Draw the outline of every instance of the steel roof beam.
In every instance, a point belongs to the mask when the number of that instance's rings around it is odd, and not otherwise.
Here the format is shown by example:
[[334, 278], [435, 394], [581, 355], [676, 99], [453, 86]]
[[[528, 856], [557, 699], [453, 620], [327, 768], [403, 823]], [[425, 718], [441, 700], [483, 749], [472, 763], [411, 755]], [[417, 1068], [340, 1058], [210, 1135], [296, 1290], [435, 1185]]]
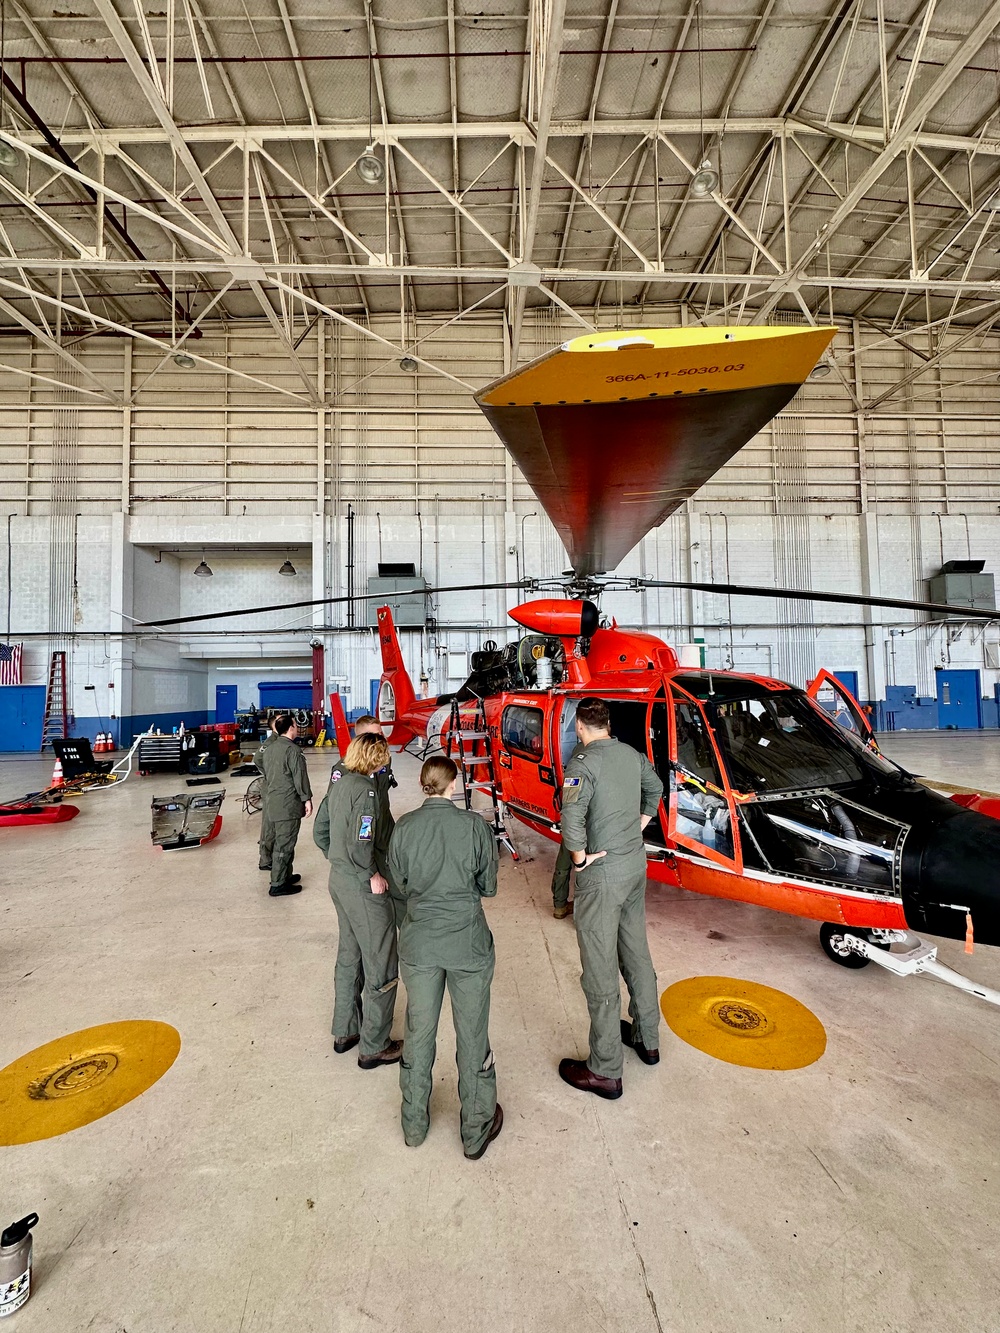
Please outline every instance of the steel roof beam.
[[[530, 286], [563, 283], [595, 284], [610, 279], [639, 287], [647, 283], [661, 289], [674, 285], [706, 284], [763, 290], [774, 280], [765, 276], [730, 270], [701, 271], [666, 269], [659, 271], [624, 270], [610, 274], [603, 268], [563, 268], [542, 264]], [[925, 289], [944, 296], [958, 293], [993, 297], [1000, 291], [1000, 276], [977, 280], [928, 277], [925, 281], [879, 276], [841, 277], [819, 273], [802, 275], [797, 281], [801, 289], [839, 289], [853, 291], [892, 291], [912, 294]], [[511, 269], [501, 265], [466, 265], [460, 270], [445, 264], [391, 264], [378, 268], [379, 275], [417, 279], [421, 278], [499, 284], [509, 281]], [[0, 257], [0, 271], [22, 269], [28, 272], [145, 272], [145, 265], [88, 258], [77, 260], [19, 255], [16, 259]], [[253, 269], [267, 282], [307, 274], [316, 277], [349, 277], [357, 270], [347, 263], [300, 263], [258, 264], [253, 260]], [[232, 276], [234, 264], [223, 259], [163, 261], [157, 265], [162, 273]], [[245, 279], [236, 263], [236, 277]]]
[[[96, 388], [92, 389], [105, 401], [121, 407], [121, 401], [94, 372], [69, 352], [46, 330], [35, 324], [9, 301], [0, 295], [0, 309], [8, 314], [40, 343], [77, 372], [84, 379]], [[88, 319], [94, 318], [85, 308], [81, 313]], [[39, 299], [46, 299], [40, 292]]]
[[[793, 112], [778, 116], [734, 116], [724, 120], [709, 116], [703, 121], [690, 117], [595, 120], [593, 127], [581, 120], [550, 121], [549, 140], [634, 136], [645, 139], [661, 131], [674, 136], [699, 135], [703, 126], [707, 134], [780, 135], [788, 126], [803, 134], [840, 139], [848, 143], [878, 151], [885, 145], [881, 127], [839, 122], [823, 122]], [[243, 144], [307, 142], [346, 142], [364, 146], [367, 142], [367, 125], [254, 125], [197, 124], [183, 127], [183, 137], [188, 144]], [[384, 125], [380, 138], [391, 147], [400, 141], [468, 139], [508, 140], [530, 148], [535, 143], [531, 128], [520, 122], [459, 122], [453, 128], [450, 123], [396, 122]], [[88, 129], [69, 126], [59, 132], [63, 144], [111, 151], [118, 145], [163, 143], [163, 131], [151, 126]], [[919, 129], [908, 136], [914, 146], [1000, 157], [1000, 137], [955, 134]], [[18, 143], [42, 143], [38, 132], [26, 131], [18, 136], [7, 135]]]
[[[234, 276], [243, 276], [252, 261], [241, 253], [241, 246], [225, 214], [214, 195], [183, 135], [174, 120], [156, 84], [150, 77], [141, 57], [111, 0], [94, 0], [97, 9], [126, 60], [128, 66], [157, 118], [177, 160], [182, 164], [216, 227], [223, 247], [229, 250], [235, 266], [232, 270]], [[255, 277], [250, 277], [250, 287], [312, 399], [317, 404], [317, 390], [313, 380], [288, 337], [261, 284]]]
[[808, 266], [822, 251], [871, 188], [908, 145], [908, 141], [960, 75], [969, 61], [988, 39], [1000, 21], [1000, 2], [993, 0], [986, 12], [952, 54], [942, 71], [909, 111], [904, 115], [895, 134], [889, 136], [885, 146], [850, 188], [815, 238], [798, 257], [787, 275], [775, 281], [769, 294], [756, 313], [757, 320], [764, 320], [804, 274]]
[[[541, 59], [542, 79], [537, 102], [537, 120], [534, 128], [532, 170], [526, 198], [526, 210], [524, 215], [520, 258], [523, 265], [531, 266], [545, 175], [547, 148], [560, 68], [560, 59], [567, 0], [548, 0], [548, 30], [543, 47], [537, 53]], [[518, 286], [514, 289], [511, 325], [511, 364], [516, 367], [528, 287]]]

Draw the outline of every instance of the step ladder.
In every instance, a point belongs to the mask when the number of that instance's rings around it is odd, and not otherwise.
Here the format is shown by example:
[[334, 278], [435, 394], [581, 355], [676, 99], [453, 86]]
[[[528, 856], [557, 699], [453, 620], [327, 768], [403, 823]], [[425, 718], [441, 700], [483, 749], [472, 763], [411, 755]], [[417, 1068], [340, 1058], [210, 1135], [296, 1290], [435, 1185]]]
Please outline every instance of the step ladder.
[[474, 716], [463, 715], [459, 701], [452, 700], [449, 724], [446, 734], [445, 754], [455, 762], [459, 770], [460, 790], [453, 799], [463, 804], [467, 810], [473, 810], [473, 796], [476, 791], [488, 793], [492, 809], [475, 811], [483, 816], [489, 822], [498, 845], [506, 848], [515, 862], [519, 860], [518, 852], [505, 826], [502, 805], [497, 785], [493, 777], [493, 748], [486, 721], [482, 699], [477, 699]]
[[66, 651], [56, 651], [51, 654], [40, 750], [50, 747], [54, 739], [67, 739], [69, 730], [68, 715], [68, 703], [66, 677]]

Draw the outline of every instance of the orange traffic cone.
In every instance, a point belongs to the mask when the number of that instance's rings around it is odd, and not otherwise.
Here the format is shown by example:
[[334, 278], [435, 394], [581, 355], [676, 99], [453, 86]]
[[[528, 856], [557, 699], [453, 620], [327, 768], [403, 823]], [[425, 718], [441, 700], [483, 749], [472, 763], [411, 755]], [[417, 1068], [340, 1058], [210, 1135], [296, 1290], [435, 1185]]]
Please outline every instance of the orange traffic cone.
[[57, 756], [54, 766], [51, 783], [52, 788], [65, 786], [61, 762]]

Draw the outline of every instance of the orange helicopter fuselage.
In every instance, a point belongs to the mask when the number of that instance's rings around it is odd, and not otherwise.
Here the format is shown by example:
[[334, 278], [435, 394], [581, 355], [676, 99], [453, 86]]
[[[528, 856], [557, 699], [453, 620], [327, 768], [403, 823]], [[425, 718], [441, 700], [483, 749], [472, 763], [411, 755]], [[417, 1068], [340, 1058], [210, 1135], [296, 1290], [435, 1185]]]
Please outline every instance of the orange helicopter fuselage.
[[[564, 680], [545, 688], [513, 689], [456, 703], [462, 731], [485, 726], [489, 741], [472, 742], [466, 747], [490, 758], [478, 771], [493, 782], [506, 810], [527, 826], [557, 843], [560, 838], [560, 802], [565, 767], [576, 741], [573, 719], [577, 701], [590, 695], [606, 699], [612, 711], [612, 733], [645, 752], [665, 784], [658, 817], [646, 831], [649, 879], [706, 895], [755, 904], [800, 917], [867, 928], [906, 929], [902, 896], [809, 881], [808, 875], [788, 877], [745, 865], [736, 810], [755, 796], [732, 789], [710, 726], [704, 725], [714, 751], [718, 780], [707, 784], [712, 800], [729, 811], [732, 832], [728, 848], [710, 847], [682, 832], [685, 812], [678, 810], [683, 785], [672, 779], [678, 739], [674, 713], [679, 700], [691, 713], [702, 708], [682, 685], [691, 674], [680, 667], [673, 649], [652, 634], [612, 627], [595, 629], [582, 649], [578, 635], [580, 602], [530, 602], [510, 613], [517, 622], [560, 639], [565, 655]], [[422, 753], [448, 748], [455, 698], [417, 699], [405, 669], [388, 607], [378, 610], [385, 671], [379, 710], [392, 744], [405, 745], [420, 737]], [[713, 673], [715, 678], [751, 680], [758, 689], [787, 693], [789, 687], [780, 681]], [[853, 704], [865, 726], [862, 709]]]

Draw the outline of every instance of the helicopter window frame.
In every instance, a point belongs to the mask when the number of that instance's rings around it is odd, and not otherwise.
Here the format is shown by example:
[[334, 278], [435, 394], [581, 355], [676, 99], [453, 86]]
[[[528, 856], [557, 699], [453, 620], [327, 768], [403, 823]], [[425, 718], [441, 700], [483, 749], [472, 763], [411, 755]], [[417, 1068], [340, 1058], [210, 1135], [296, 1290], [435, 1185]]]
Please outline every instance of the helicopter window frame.
[[[736, 802], [730, 780], [705, 709], [701, 702], [674, 681], [670, 681], [666, 697], [670, 763], [669, 802], [667, 809], [667, 837], [679, 848], [730, 872], [740, 875], [744, 873], [741, 836]], [[678, 830], [679, 806], [679, 789], [685, 778], [704, 795], [727, 806], [729, 817], [729, 835], [733, 853], [727, 854]], [[707, 780], [679, 761], [676, 716], [676, 708], [681, 704], [692, 709], [701, 722], [713, 756], [716, 781]]]
[[[545, 710], [539, 707], [515, 703], [506, 706], [501, 716], [500, 729], [501, 745], [510, 753], [539, 765], [543, 760], [545, 755]], [[526, 731], [515, 733], [513, 739], [508, 730], [510, 716], [515, 713], [535, 716], [538, 720], [537, 725], [537, 751], [523, 743], [521, 737], [527, 735]]]

